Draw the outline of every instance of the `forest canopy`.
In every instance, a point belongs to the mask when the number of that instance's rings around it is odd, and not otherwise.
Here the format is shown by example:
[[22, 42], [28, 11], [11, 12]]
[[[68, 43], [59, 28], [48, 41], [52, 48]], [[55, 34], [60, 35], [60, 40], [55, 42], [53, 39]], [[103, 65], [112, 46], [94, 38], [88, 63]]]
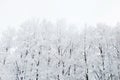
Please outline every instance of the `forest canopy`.
[[77, 27], [73, 25], [67, 24], [63, 22], [53, 23], [49, 21], [33, 21], [33, 20], [24, 23], [16, 29], [12, 29], [10, 28], [3, 32], [2, 35], [0, 42], [0, 80], [120, 80], [120, 25], [118, 24], [114, 27], [110, 27], [107, 25], [103, 24], [99, 24], [95, 26], [92, 27], [88, 25], [85, 25], [81, 30]]

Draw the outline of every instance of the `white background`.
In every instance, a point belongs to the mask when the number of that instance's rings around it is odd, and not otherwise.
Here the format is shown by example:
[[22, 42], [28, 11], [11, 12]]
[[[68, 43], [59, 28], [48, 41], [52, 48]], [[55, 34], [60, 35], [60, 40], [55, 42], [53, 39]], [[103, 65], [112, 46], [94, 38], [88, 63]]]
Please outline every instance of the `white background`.
[[0, 0], [0, 29], [2, 30], [4, 27], [9, 26], [17, 27], [18, 26], [23, 22], [30, 19], [37, 18], [41, 19], [46, 19], [51, 21], [64, 20], [70, 23], [76, 24], [77, 25], [81, 25], [86, 24], [86, 23], [90, 25], [94, 25], [98, 23], [105, 23], [110, 25], [114, 25], [118, 22], [120, 22], [120, 0]]

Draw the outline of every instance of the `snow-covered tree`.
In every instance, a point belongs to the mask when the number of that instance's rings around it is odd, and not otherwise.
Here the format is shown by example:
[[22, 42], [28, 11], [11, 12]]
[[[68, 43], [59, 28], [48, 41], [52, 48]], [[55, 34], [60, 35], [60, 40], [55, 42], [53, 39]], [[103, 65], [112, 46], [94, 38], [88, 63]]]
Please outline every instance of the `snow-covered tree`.
[[10, 29], [3, 33], [1, 38], [0, 45], [0, 80], [9, 80], [7, 79], [14, 80], [119, 80], [120, 78], [120, 62], [119, 64], [120, 56], [120, 40], [119, 38], [120, 34], [119, 30], [119, 25], [116, 25], [118, 26], [114, 28], [108, 26], [104, 24], [99, 24], [95, 26], [97, 27], [89, 27], [85, 25], [83, 30], [81, 31], [80, 32], [76, 26], [73, 30], [73, 26], [70, 25], [64, 22], [60, 21], [56, 23], [53, 23], [45, 20], [41, 22], [38, 20], [33, 20], [23, 23], [17, 30], [11, 29]]

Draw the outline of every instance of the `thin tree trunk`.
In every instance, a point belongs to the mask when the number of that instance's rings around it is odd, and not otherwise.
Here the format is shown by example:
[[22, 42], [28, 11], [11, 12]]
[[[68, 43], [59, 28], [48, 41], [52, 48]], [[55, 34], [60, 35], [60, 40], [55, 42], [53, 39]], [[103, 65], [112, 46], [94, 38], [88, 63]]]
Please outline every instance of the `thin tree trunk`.
[[89, 80], [88, 71], [88, 65], [87, 60], [86, 47], [86, 33], [85, 31], [84, 40], [84, 55], [85, 67], [85, 80]]

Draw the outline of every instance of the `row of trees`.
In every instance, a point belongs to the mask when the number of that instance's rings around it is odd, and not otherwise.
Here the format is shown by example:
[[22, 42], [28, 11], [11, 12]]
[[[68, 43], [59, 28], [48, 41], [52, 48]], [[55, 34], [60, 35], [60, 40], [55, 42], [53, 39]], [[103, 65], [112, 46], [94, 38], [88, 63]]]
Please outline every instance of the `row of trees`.
[[0, 46], [0, 80], [120, 80], [120, 31], [119, 24], [115, 27], [110, 27], [106, 25], [102, 24], [99, 24], [95, 27], [89, 27], [85, 26], [84, 30], [79, 31], [77, 27], [75, 28], [67, 24], [59, 22], [59, 23], [54, 24], [50, 22], [46, 21], [41, 22], [37, 21], [29, 21], [24, 23], [20, 26], [20, 27], [15, 30], [16, 29], [9, 29], [5, 32], [3, 32], [3, 36], [1, 37]]

